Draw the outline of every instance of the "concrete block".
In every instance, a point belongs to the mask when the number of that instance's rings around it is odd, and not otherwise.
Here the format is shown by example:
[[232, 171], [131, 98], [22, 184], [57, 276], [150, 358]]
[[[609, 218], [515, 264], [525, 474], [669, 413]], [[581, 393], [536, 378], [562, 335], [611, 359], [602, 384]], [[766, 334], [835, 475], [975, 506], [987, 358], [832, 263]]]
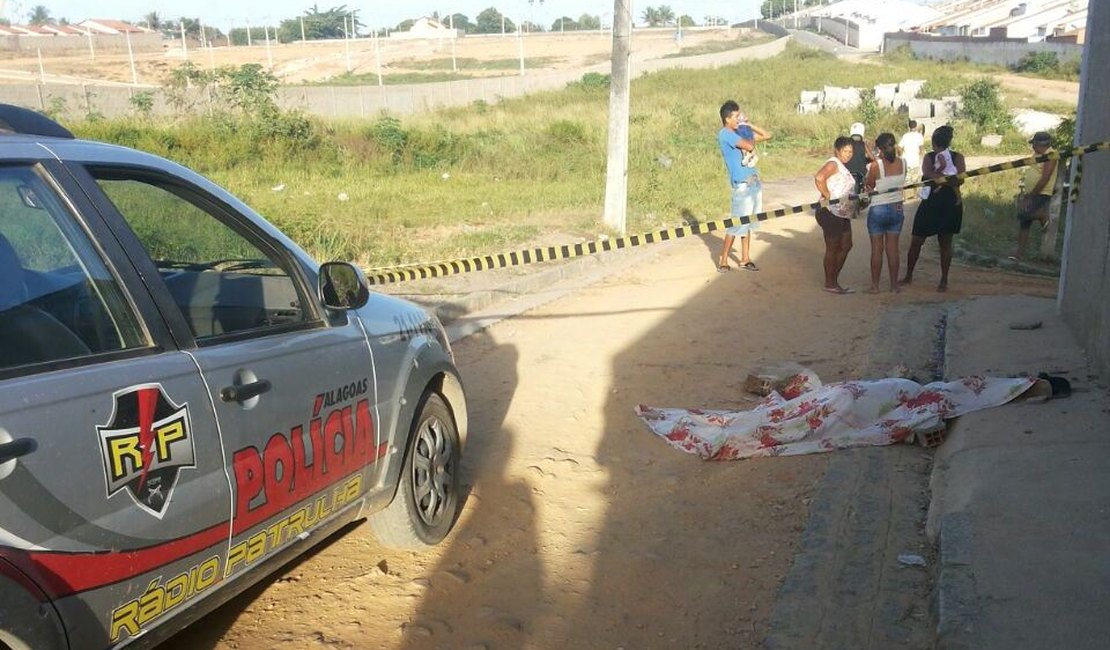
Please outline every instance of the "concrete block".
[[827, 109], [845, 109], [858, 107], [860, 103], [860, 90], [857, 88], [843, 88], [827, 86], [823, 89], [825, 97], [824, 104]]
[[916, 98], [920, 93], [921, 90], [925, 83], [923, 80], [906, 80], [898, 84], [898, 91], [902, 94], [908, 95], [912, 98]]
[[1002, 135], [995, 134], [981, 136], [981, 145], [988, 147], [995, 148], [1000, 146], [1002, 142]]
[[824, 93], [821, 91], [801, 91], [800, 96], [800, 104], [819, 104], [823, 103], [824, 97]]
[[911, 119], [922, 118], [930, 118], [934, 116], [933, 111], [933, 101], [926, 99], [912, 99], [907, 103], [909, 116]]
[[898, 111], [908, 111], [909, 102], [913, 100], [914, 96], [898, 92], [895, 95], [891, 103], [892, 108]]
[[799, 114], [811, 114], [820, 113], [823, 109], [823, 105], [818, 103], [799, 103], [797, 109]]
[[893, 84], [879, 84], [874, 87], [876, 101], [882, 105], [890, 106], [894, 106], [894, 101], [897, 96], [897, 87]]

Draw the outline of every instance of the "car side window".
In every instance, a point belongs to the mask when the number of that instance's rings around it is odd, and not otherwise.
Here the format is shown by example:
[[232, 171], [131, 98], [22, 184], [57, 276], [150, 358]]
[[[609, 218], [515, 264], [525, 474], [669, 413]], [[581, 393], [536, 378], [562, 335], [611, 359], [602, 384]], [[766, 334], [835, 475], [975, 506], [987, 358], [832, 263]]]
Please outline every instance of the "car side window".
[[196, 337], [200, 340], [226, 335], [249, 333], [265, 334], [281, 327], [305, 322], [313, 316], [303, 308], [304, 302], [289, 271], [252, 241], [223, 220], [221, 210], [197, 190], [160, 177], [132, 174], [125, 170], [91, 169], [92, 175], [136, 235], [158, 268], [170, 292]]
[[0, 168], [0, 372], [20, 366], [85, 357], [100, 353], [146, 347], [152, 345], [132, 305], [113, 274], [53, 187], [33, 166], [7, 166]]

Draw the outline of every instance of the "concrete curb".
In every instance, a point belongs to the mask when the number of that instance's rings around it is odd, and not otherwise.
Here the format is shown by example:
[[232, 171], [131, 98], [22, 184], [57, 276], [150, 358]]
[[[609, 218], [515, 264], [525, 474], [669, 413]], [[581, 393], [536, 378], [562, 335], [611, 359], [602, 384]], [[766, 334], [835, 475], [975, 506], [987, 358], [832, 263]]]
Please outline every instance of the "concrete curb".
[[[1110, 498], [1110, 444], [1105, 435], [1106, 413], [1110, 412], [1110, 398], [1092, 373], [1088, 361], [1057, 312], [1054, 300], [1024, 296], [991, 296], [967, 300], [952, 306], [944, 356], [949, 377], [975, 375], [1009, 376], [1030, 375], [1042, 370], [1069, 377], [1077, 390], [1069, 399], [1016, 403], [962, 416], [950, 426], [945, 444], [938, 448], [930, 481], [931, 492], [925, 532], [936, 545], [939, 558], [934, 597], [938, 648], [945, 650], [1006, 650], [1010, 648], [1105, 648], [1110, 629], [1104, 606], [1110, 596], [1110, 558], [1105, 551], [1110, 540], [1110, 523], [1105, 506]], [[1033, 321], [1044, 324], [1033, 329], [1014, 326]]]

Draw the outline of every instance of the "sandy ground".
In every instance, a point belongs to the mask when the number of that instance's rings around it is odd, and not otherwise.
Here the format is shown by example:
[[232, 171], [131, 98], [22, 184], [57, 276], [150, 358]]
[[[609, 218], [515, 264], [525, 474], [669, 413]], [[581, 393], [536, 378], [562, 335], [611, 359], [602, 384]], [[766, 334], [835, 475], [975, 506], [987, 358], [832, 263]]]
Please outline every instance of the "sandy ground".
[[1079, 83], [1074, 81], [1040, 79], [1010, 74], [996, 74], [992, 76], [1005, 88], [1031, 95], [1040, 100], [1056, 101], [1073, 105], [1078, 104]]
[[[762, 271], [719, 274], [712, 268], [721, 240], [714, 235], [644, 250], [636, 266], [461, 341], [455, 349], [470, 395], [471, 435], [462, 476], [471, 493], [456, 529], [440, 548], [425, 554], [392, 552], [378, 545], [364, 526], [351, 529], [169, 641], [169, 648], [485, 648], [753, 648], [765, 636], [778, 589], [793, 557], [828, 455], [708, 464], [676, 451], [651, 435], [632, 413], [634, 405], [747, 408], [757, 399], [741, 390], [746, 375], [769, 363], [790, 359], [809, 365], [827, 382], [855, 376], [865, 364], [882, 312], [892, 306], [998, 293], [1053, 294], [1056, 282], [956, 265], [948, 294], [934, 291], [938, 271], [935, 246], [928, 246], [912, 287], [900, 294], [834, 296], [821, 292], [821, 238], [811, 216], [794, 216], [764, 225], [752, 249]], [[866, 287], [868, 246], [861, 223], [855, 224], [857, 242], [842, 283], [858, 288]]]
[[[358, 74], [375, 74], [380, 56], [383, 74], [406, 72], [451, 72], [452, 45], [450, 41], [380, 39], [377, 49], [372, 39], [357, 39], [350, 42], [339, 41], [281, 44], [254, 41], [251, 46], [199, 48], [192, 41], [184, 52], [179, 42], [168, 42], [164, 52], [135, 54], [136, 76], [140, 85], [163, 85], [173, 70], [187, 60], [202, 69], [256, 63], [270, 68], [284, 84], [321, 81], [348, 71]], [[530, 70], [581, 68], [606, 61], [610, 55], [611, 37], [607, 32], [527, 34], [520, 43], [514, 36], [474, 36], [458, 39], [453, 49], [460, 74], [475, 76], [502, 75], [512, 71], [523, 47], [526, 64]], [[0, 83], [39, 81], [40, 74], [53, 83], [131, 83], [133, 79], [128, 54], [91, 53], [83, 50], [69, 56], [44, 57], [41, 71], [37, 56], [0, 56]], [[657, 58], [680, 51], [671, 30], [640, 30], [633, 37], [633, 55], [639, 59]], [[714, 29], [683, 32], [683, 49], [737, 40], [738, 30]], [[758, 35], [743, 38], [763, 38]]]

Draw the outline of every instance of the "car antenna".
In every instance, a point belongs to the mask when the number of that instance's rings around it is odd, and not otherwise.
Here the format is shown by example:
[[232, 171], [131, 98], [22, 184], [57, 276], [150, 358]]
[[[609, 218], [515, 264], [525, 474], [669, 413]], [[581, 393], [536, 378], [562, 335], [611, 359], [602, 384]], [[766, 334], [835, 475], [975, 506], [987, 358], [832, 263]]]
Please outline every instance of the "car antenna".
[[70, 139], [76, 138], [73, 133], [51, 118], [38, 112], [25, 108], [8, 104], [0, 104], [0, 129], [13, 133]]

